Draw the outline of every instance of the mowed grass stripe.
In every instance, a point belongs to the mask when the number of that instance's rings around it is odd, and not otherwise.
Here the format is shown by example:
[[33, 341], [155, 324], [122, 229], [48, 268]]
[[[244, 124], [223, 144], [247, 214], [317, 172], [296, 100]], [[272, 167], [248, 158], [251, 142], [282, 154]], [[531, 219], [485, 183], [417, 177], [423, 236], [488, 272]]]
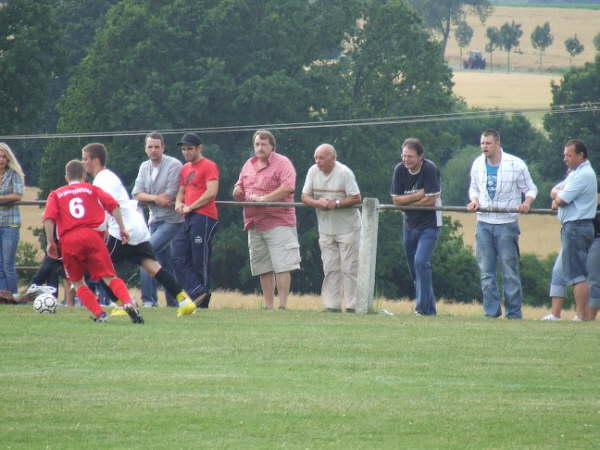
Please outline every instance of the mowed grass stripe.
[[600, 399], [598, 392], [597, 324], [589, 323], [490, 320], [469, 316], [414, 317], [408, 314], [395, 316], [330, 314], [309, 311], [209, 310], [183, 320], [174, 318], [174, 310], [161, 308], [145, 312], [146, 325], [136, 327], [123, 317], [102, 325], [90, 322], [82, 309], [61, 309], [54, 317], [35, 314], [27, 307], [1, 306], [0, 311], [0, 335], [2, 339], [0, 443], [6, 448], [359, 448], [420, 448], [590, 447], [600, 436]]

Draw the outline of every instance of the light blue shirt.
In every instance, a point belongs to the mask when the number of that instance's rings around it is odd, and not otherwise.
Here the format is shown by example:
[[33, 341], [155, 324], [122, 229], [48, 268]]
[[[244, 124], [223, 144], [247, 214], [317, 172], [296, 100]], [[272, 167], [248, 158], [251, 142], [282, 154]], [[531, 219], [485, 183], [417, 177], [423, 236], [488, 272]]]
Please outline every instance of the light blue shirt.
[[558, 197], [568, 204], [559, 207], [559, 217], [561, 224], [571, 221], [587, 219], [592, 219], [596, 216], [597, 202], [597, 179], [596, 174], [589, 161], [586, 160], [575, 169], [570, 172], [564, 182], [564, 188], [558, 193]]

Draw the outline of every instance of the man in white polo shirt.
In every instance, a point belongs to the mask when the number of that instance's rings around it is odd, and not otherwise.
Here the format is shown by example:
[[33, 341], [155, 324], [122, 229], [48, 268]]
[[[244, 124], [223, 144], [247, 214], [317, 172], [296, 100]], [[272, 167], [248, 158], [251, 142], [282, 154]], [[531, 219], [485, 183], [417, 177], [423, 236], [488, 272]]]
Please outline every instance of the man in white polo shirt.
[[341, 312], [343, 299], [345, 304], [346, 312], [356, 312], [356, 302], [358, 261], [361, 225], [360, 211], [352, 206], [361, 202], [361, 195], [354, 175], [351, 169], [336, 160], [337, 156], [335, 148], [329, 144], [320, 144], [314, 154], [315, 163], [308, 171], [301, 198], [303, 203], [316, 209], [319, 233], [319, 243], [323, 264], [324, 277], [321, 295], [327, 312]]

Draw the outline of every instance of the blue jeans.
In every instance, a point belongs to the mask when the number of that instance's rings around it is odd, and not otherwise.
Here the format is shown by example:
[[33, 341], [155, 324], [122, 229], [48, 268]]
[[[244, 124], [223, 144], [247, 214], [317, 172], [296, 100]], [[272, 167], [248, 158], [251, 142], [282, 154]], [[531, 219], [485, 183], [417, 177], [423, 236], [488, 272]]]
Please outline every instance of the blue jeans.
[[[151, 234], [150, 243], [161, 266], [169, 273], [174, 274], [172, 266], [172, 261], [171, 242], [178, 232], [183, 223], [170, 223], [169, 222], [154, 222], [149, 225], [149, 229]], [[140, 275], [142, 299], [143, 303], [150, 303], [157, 306], [157, 283], [155, 279], [149, 275], [145, 269], [140, 268]], [[178, 301], [169, 293], [165, 291], [167, 306], [178, 307]]]
[[210, 257], [212, 249], [212, 242], [220, 221], [201, 214], [192, 212], [187, 215], [172, 244], [173, 264], [179, 280], [190, 297], [194, 299], [209, 291], [210, 271]]
[[561, 229], [561, 249], [563, 273], [568, 285], [574, 285], [586, 281], [587, 276], [586, 263], [589, 249], [594, 239], [594, 226], [591, 220], [585, 221], [570, 221], [565, 223]]
[[483, 296], [483, 306], [486, 317], [498, 317], [502, 315], [500, 300], [496, 277], [496, 269], [499, 260], [502, 272], [505, 313], [506, 318], [518, 319], [522, 318], [522, 291], [519, 267], [520, 263], [518, 241], [520, 230], [517, 222], [502, 224], [490, 224], [478, 220], [476, 231], [476, 256], [480, 271], [481, 285]]
[[0, 226], [0, 290], [7, 290], [14, 294], [17, 293], [17, 287], [18, 283], [15, 262], [17, 247], [20, 238], [19, 227]]
[[590, 290], [589, 301], [589, 306], [593, 308], [600, 308], [600, 237], [596, 237], [593, 242], [589, 250], [587, 259], [588, 281]]
[[411, 277], [414, 283], [416, 300], [415, 311], [424, 315], [436, 315], [436, 302], [432, 284], [432, 268], [431, 261], [433, 252], [437, 243], [440, 227], [431, 227], [422, 229], [410, 228], [405, 223], [403, 237], [404, 245]]

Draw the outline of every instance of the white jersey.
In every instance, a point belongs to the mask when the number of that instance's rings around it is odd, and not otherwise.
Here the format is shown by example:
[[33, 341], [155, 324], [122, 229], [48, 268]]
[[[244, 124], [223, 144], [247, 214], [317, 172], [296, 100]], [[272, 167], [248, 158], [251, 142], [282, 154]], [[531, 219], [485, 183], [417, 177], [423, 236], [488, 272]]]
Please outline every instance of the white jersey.
[[[143, 216], [138, 209], [138, 204], [136, 200], [131, 200], [121, 181], [115, 173], [105, 168], [96, 174], [93, 183], [115, 198], [119, 205], [126, 229], [130, 235], [129, 245], [135, 245], [150, 240], [150, 233], [148, 229]], [[116, 239], [121, 239], [119, 225], [111, 215], [107, 215], [108, 233]]]

